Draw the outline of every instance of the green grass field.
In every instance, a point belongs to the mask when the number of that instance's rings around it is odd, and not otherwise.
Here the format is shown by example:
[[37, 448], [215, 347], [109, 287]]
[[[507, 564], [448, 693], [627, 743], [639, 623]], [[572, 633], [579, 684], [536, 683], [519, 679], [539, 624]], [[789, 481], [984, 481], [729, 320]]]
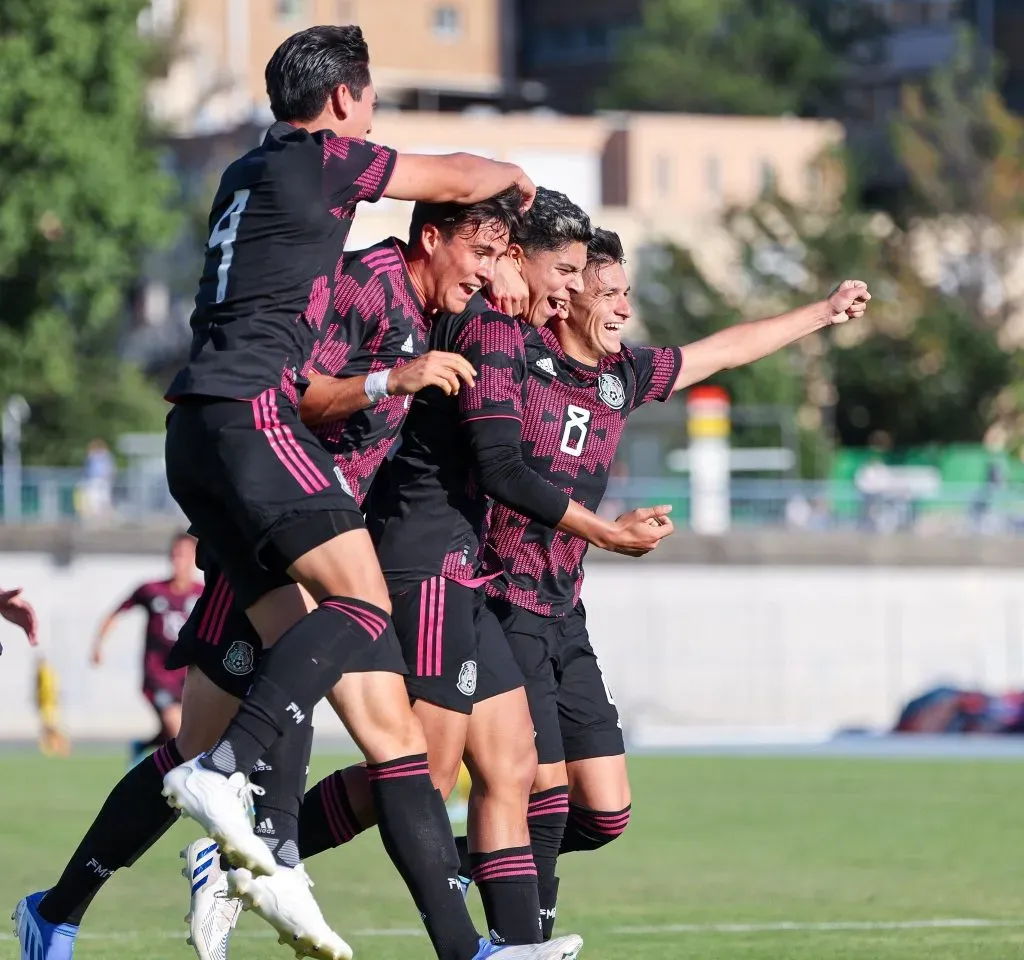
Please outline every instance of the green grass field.
[[[626, 835], [601, 853], [571, 855], [563, 860], [559, 929], [584, 935], [588, 960], [890, 958], [1019, 958], [1024, 950], [1023, 765], [1010, 762], [949, 762], [800, 759], [641, 758], [633, 761], [634, 821]], [[52, 882], [113, 780], [122, 772], [121, 758], [78, 756], [66, 761], [46, 761], [30, 755], [0, 754], [0, 902], [8, 912], [20, 895]], [[75, 956], [81, 960], [169, 960], [194, 956], [183, 940], [187, 892], [176, 853], [196, 832], [189, 822], [180, 824], [131, 871], [122, 871], [107, 886], [89, 913]], [[425, 960], [432, 955], [404, 891], [373, 834], [309, 863], [324, 913], [365, 960]], [[233, 950], [235, 960], [286, 958], [292, 954], [271, 940], [259, 918], [243, 916]], [[16, 957], [16, 943], [6, 934], [0, 941], [0, 958]], [[333, 766], [321, 757], [312, 773], [319, 777]], [[948, 920], [987, 921], [973, 926], [937, 925]]]

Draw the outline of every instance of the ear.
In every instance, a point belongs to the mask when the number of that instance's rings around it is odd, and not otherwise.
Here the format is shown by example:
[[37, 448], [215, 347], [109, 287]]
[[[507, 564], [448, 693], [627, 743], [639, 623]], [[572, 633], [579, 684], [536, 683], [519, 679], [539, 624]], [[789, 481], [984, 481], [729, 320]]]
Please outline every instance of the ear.
[[337, 121], [344, 121], [350, 116], [352, 109], [352, 98], [351, 93], [346, 85], [342, 84], [337, 87], [333, 90], [326, 106], [326, 107]]
[[423, 226], [418, 242], [418, 246], [429, 256], [433, 256], [438, 247], [442, 243], [443, 239], [440, 231], [436, 225], [428, 223]]
[[519, 273], [522, 273], [525, 256], [523, 248], [518, 243], [511, 243], [508, 248], [507, 255], [509, 260], [515, 267]]

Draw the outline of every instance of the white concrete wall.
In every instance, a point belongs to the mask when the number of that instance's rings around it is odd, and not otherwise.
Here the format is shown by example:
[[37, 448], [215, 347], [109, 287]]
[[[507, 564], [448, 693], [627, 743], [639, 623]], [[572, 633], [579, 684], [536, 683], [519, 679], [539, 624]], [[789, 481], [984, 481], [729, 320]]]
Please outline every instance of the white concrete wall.
[[[810, 738], [850, 725], [889, 726], [904, 699], [937, 682], [974, 684], [995, 690], [1024, 684], [1024, 573], [1000, 569], [923, 570], [903, 568], [680, 566], [647, 562], [593, 563], [584, 594], [594, 642], [634, 744], [663, 745], [693, 740]], [[88, 651], [97, 622], [139, 582], [163, 575], [165, 564], [158, 558], [142, 556], [86, 556], [61, 569], [44, 554], [0, 555], [0, 585], [23, 585], [40, 614], [44, 648], [60, 673], [65, 724], [72, 736], [127, 738], [150, 731], [154, 722], [139, 690], [142, 612], [129, 614], [108, 642], [108, 663], [98, 671], [87, 666]], [[0, 738], [32, 736], [36, 730], [32, 656], [16, 631], [0, 620], [4, 654], [0, 662]], [[340, 736], [340, 724], [322, 711], [317, 718], [320, 735]]]

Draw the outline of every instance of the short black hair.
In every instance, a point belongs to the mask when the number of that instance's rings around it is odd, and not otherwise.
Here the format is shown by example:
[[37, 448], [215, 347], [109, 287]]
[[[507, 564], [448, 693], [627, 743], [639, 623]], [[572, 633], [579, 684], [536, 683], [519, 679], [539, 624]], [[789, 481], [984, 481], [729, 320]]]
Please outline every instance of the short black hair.
[[414, 248], [420, 241], [423, 228], [428, 224], [436, 226], [447, 242], [457, 235], [471, 238], [485, 225], [493, 224], [508, 232], [511, 237], [520, 224], [519, 211], [525, 199], [522, 191], [517, 185], [513, 185], [485, 200], [470, 204], [417, 202], [414, 206], [410, 224], [409, 245]]
[[562, 193], [539, 186], [533, 205], [522, 217], [514, 238], [526, 253], [556, 250], [572, 242], [588, 243], [593, 235], [593, 230], [589, 216]]
[[620, 237], [617, 233], [600, 228], [595, 228], [592, 237], [588, 243], [587, 264], [587, 269], [597, 269], [615, 263], [621, 264], [625, 262], [624, 252]]
[[361, 100], [363, 91], [370, 82], [368, 47], [358, 26], [315, 26], [294, 34], [280, 45], [268, 62], [265, 73], [267, 91], [273, 116], [280, 121], [309, 121], [320, 115], [333, 91], [341, 85], [346, 86], [355, 100]]

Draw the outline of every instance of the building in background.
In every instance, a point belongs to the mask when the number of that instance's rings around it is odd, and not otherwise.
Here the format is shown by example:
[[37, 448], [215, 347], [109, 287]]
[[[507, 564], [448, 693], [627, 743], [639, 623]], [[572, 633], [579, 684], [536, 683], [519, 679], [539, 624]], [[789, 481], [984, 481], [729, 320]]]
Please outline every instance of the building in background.
[[177, 34], [179, 54], [167, 79], [155, 86], [151, 100], [154, 113], [181, 134], [208, 133], [252, 120], [263, 122], [269, 118], [264, 78], [265, 65], [277, 46], [292, 33], [309, 26], [326, 23], [359, 23], [368, 41], [375, 84], [383, 106], [420, 110], [457, 110], [474, 107], [509, 108], [538, 101], [544, 91], [536, 82], [519, 82], [515, 63], [516, 21], [513, 0], [154, 0], [140, 19], [140, 27], [148, 33]]
[[614, 68], [619, 43], [623, 35], [641, 23], [643, 0], [518, 0], [518, 64], [522, 76], [543, 84], [546, 90], [546, 103], [553, 108], [565, 112], [581, 114], [592, 112], [598, 105], [598, 93], [607, 83]]

